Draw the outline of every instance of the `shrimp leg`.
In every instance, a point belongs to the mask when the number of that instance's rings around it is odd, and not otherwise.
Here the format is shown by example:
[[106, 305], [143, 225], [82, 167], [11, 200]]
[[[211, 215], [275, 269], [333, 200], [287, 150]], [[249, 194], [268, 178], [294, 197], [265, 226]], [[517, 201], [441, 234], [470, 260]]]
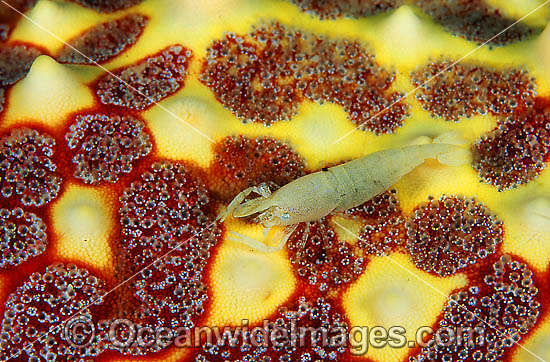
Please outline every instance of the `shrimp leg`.
[[[261, 242], [257, 240], [242, 234], [235, 232], [231, 231], [230, 234], [231, 234], [228, 238], [229, 240], [245, 244], [257, 250], [264, 252], [274, 252], [282, 250], [288, 240], [293, 233], [299, 224], [295, 224], [285, 229], [281, 240], [277, 246], [268, 246]], [[281, 232], [279, 232], [275, 235], [277, 236], [281, 235]]]
[[260, 195], [264, 198], [268, 198], [271, 196], [271, 192], [269, 188], [266, 183], [262, 183], [258, 186], [250, 187], [244, 190], [237, 195], [226, 208], [226, 209], [219, 214], [216, 219], [222, 222], [227, 218], [227, 216], [231, 215], [235, 209], [242, 203], [247, 196], [254, 192]]

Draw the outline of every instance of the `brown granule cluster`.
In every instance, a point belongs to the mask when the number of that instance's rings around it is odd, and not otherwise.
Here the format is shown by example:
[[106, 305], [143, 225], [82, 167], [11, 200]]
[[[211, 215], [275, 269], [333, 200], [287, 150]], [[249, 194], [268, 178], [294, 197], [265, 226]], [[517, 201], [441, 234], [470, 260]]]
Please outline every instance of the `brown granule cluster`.
[[[197, 362], [258, 361], [266, 362], [271, 361], [298, 361], [302, 362], [311, 361], [319, 362], [345, 360], [350, 357], [347, 348], [347, 335], [348, 325], [343, 316], [327, 301], [323, 298], [309, 300], [303, 296], [280, 308], [275, 316], [264, 324], [257, 327], [250, 327], [248, 331], [240, 333], [231, 330], [236, 339], [225, 335], [224, 343], [203, 343], [191, 360]], [[281, 336], [275, 338], [270, 336]]]
[[550, 156], [550, 106], [547, 101], [537, 98], [534, 105], [525, 109], [522, 113], [512, 115], [505, 120], [501, 122], [499, 126], [478, 140], [473, 147], [473, 165], [483, 180], [488, 183], [496, 186], [499, 191], [517, 187], [534, 179], [545, 169]]
[[103, 104], [120, 106], [140, 110], [144, 109], [177, 91], [183, 86], [192, 54], [191, 50], [179, 45], [173, 45], [162, 50], [156, 54], [141, 60], [137, 64], [117, 70], [102, 77], [97, 85], [97, 94]]
[[406, 219], [403, 214], [396, 194], [396, 190], [392, 189], [383, 193], [364, 203], [354, 208], [346, 210], [344, 214], [360, 219], [364, 226], [362, 227], [357, 245], [368, 254], [380, 256], [390, 253], [395, 247], [403, 244], [406, 239], [404, 224]]
[[[118, 276], [122, 281], [138, 272], [132, 282], [122, 293], [132, 294], [133, 303], [129, 305], [126, 301], [119, 307], [124, 316], [138, 323], [156, 328], [161, 327], [193, 327], [196, 320], [204, 311], [204, 304], [208, 297], [206, 285], [203, 281], [203, 272], [210, 256], [210, 249], [217, 241], [221, 234], [214, 224], [215, 213], [207, 191], [202, 181], [191, 173], [184, 165], [167, 162], [156, 162], [121, 194], [120, 222], [122, 227], [122, 237], [118, 246], [119, 272]], [[136, 344], [120, 350], [126, 354], [145, 354], [155, 350], [157, 345], [145, 350]]]
[[41, 218], [32, 213], [23, 211], [20, 207], [12, 210], [1, 208], [0, 211], [0, 268], [5, 268], [11, 266], [16, 266], [22, 264], [30, 258], [40, 255], [46, 250], [47, 243], [46, 226]]
[[250, 138], [245, 136], [238, 136], [228, 136], [214, 145], [215, 158], [210, 168], [210, 173], [216, 176], [212, 178], [210, 187], [219, 198], [224, 201], [230, 201], [240, 192], [249, 187], [258, 185], [263, 182], [282, 186], [304, 175], [304, 160], [288, 145], [275, 139], [267, 137]]
[[540, 33], [543, 29], [534, 29], [522, 23], [514, 24], [517, 20], [508, 18], [502, 15], [499, 10], [490, 6], [483, 0], [457, 0], [451, 1], [429, 0], [413, 0], [413, 3], [419, 7], [447, 30], [470, 41], [481, 43], [486, 42], [490, 40], [489, 45], [503, 45], [515, 42], [521, 41], [535, 33]]
[[458, 271], [478, 262], [496, 252], [498, 245], [502, 242], [503, 234], [502, 222], [484, 206], [476, 202], [473, 198], [469, 199], [459, 196], [448, 196], [442, 195], [438, 201], [429, 196], [428, 202], [417, 207], [406, 223], [407, 235], [408, 237], [406, 247], [410, 253], [413, 261], [418, 268], [442, 276], [453, 275]]
[[4, 45], [0, 44], [0, 88], [11, 85], [15, 83], [26, 75], [30, 69], [33, 62], [41, 53], [41, 51], [29, 45]]
[[149, 135], [145, 130], [145, 126], [142, 121], [132, 116], [126, 116], [95, 114], [91, 115], [78, 115], [65, 135], [72, 157], [72, 161], [76, 166], [74, 173], [75, 177], [82, 180], [87, 184], [97, 184], [104, 181], [113, 183], [117, 181], [121, 173], [129, 173], [138, 159], [144, 157], [150, 153], [152, 146]]
[[269, 125], [276, 121], [292, 119], [301, 103], [306, 99], [319, 103], [329, 102], [341, 105], [355, 124], [363, 130], [368, 130], [377, 134], [390, 133], [402, 125], [409, 107], [400, 101], [400, 94], [389, 90], [395, 76], [377, 64], [372, 54], [356, 41], [328, 39], [320, 35], [290, 29], [279, 23], [273, 23], [252, 30], [249, 34], [242, 36], [231, 33], [213, 43], [203, 64], [201, 79], [214, 93], [218, 100], [244, 122], [259, 122]]
[[[417, 356], [411, 358], [411, 362], [442, 361], [498, 361], [507, 360], [506, 352], [526, 334], [533, 328], [541, 312], [540, 302], [537, 300], [538, 288], [533, 284], [532, 273], [525, 264], [513, 260], [506, 254], [490, 268], [481, 285], [468, 288], [452, 295], [444, 310], [443, 319], [439, 322], [439, 326], [434, 335], [441, 338], [433, 337]], [[449, 339], [449, 331], [455, 331], [455, 340]], [[457, 346], [459, 339], [462, 343]]]
[[291, 0], [291, 2], [300, 7], [302, 11], [310, 13], [319, 17], [322, 19], [335, 19], [340, 17], [361, 18], [385, 12], [399, 7], [404, 1], [402, 0]]
[[334, 231], [329, 225], [326, 218], [320, 220], [300, 224], [287, 242], [290, 260], [299, 277], [311, 285], [316, 287], [322, 292], [327, 292], [356, 280], [364, 270], [365, 261], [361, 256], [357, 255], [354, 248], [345, 242], [338, 239]]
[[100, 63], [111, 59], [118, 55], [124, 50], [137, 41], [148, 21], [148, 17], [138, 14], [129, 14], [124, 17], [108, 22], [99, 24], [88, 30], [70, 41], [62, 47], [57, 58], [59, 62], [67, 63], [84, 64]]
[[[47, 267], [44, 273], [35, 272], [13, 293], [9, 297], [6, 303], [0, 336], [0, 360], [35, 361], [90, 361], [102, 351], [93, 335], [92, 325], [88, 324], [91, 320], [97, 303], [105, 293], [104, 289], [104, 283], [85, 269], [79, 268], [72, 264], [66, 265], [59, 263]], [[80, 336], [71, 334], [71, 326], [76, 326], [83, 339], [85, 347], [76, 346]], [[86, 338], [91, 338], [89, 345]]]
[[13, 130], [10, 135], [5, 136], [0, 139], [0, 194], [5, 198], [17, 197], [24, 206], [30, 205], [41, 206], [51, 201], [57, 196], [61, 186], [62, 180], [52, 159], [54, 152], [55, 140], [47, 134], [41, 134], [34, 130], [24, 128]]
[[143, 0], [69, 0], [78, 4], [95, 10], [102, 13], [109, 13], [129, 8], [136, 5], [140, 4]]
[[523, 105], [532, 103], [536, 94], [534, 79], [528, 76], [527, 72], [523, 70], [513, 69], [498, 70], [472, 63], [457, 63], [447, 60], [430, 63], [421, 67], [411, 74], [414, 86], [420, 87], [416, 97], [420, 102], [423, 108], [435, 116], [451, 121], [458, 121], [463, 118], [469, 118], [475, 115], [489, 113], [496, 116], [508, 115], [522, 109]]

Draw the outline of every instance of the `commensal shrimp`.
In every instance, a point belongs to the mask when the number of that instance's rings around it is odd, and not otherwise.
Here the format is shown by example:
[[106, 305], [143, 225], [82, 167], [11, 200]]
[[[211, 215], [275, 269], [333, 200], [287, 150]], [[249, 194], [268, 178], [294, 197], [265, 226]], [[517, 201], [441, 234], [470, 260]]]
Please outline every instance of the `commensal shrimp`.
[[[281, 187], [272, 193], [267, 184], [263, 183], [258, 186], [248, 188], [239, 193], [217, 218], [222, 221], [230, 215], [239, 218], [257, 214], [256, 220], [264, 226], [264, 237], [273, 226], [284, 226], [285, 230], [280, 244], [274, 248], [246, 236], [233, 232], [238, 238], [233, 239], [265, 252], [281, 250], [299, 223], [318, 220], [332, 213], [338, 213], [357, 206], [384, 192], [427, 159], [437, 159], [440, 163], [451, 166], [464, 164], [470, 161], [470, 153], [464, 146], [464, 141], [456, 142], [451, 133], [445, 133], [429, 144], [413, 145], [379, 151], [345, 163], [303, 176]], [[261, 196], [242, 203], [252, 192]]]

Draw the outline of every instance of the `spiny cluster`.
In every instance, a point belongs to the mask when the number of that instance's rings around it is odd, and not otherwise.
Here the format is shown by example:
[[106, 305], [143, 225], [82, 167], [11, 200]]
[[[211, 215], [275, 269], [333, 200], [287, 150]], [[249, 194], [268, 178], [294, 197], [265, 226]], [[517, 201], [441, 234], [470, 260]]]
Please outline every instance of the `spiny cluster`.
[[12, 210], [0, 208], [0, 268], [4, 268], [10, 266], [16, 266], [24, 262], [28, 259], [40, 255], [45, 251], [47, 243], [46, 226], [41, 218], [32, 213], [26, 212], [20, 208], [16, 208]]
[[306, 98], [318, 103], [331, 102], [341, 105], [354, 123], [364, 130], [369, 130], [377, 134], [390, 133], [401, 126], [407, 114], [407, 106], [399, 101], [399, 93], [388, 91], [396, 76], [378, 65], [371, 53], [356, 41], [340, 40], [331, 40], [315, 34], [289, 29], [277, 22], [252, 30], [248, 35], [240, 36], [229, 32], [223, 39], [215, 41], [208, 51], [207, 58], [203, 64], [201, 79], [215, 94], [218, 100], [244, 122], [255, 121], [268, 125], [280, 120], [288, 120], [295, 115], [300, 104]]
[[304, 297], [300, 297], [289, 305], [280, 308], [276, 321], [270, 321], [259, 327], [250, 328], [246, 330], [235, 330], [223, 334], [223, 341], [212, 341], [216, 343], [204, 343], [201, 350], [194, 357], [194, 362], [257, 361], [278, 361], [282, 362], [297, 361], [335, 361], [340, 360], [345, 356], [347, 349], [347, 324], [344, 319], [329, 302], [322, 298], [311, 301]]
[[99, 12], [105, 13], [109, 13], [125, 9], [139, 4], [144, 0], [69, 0], [86, 7], [91, 8]]
[[144, 109], [173, 93], [183, 86], [192, 54], [191, 50], [187, 49], [180, 45], [173, 45], [162, 50], [158, 53], [142, 60], [134, 65], [114, 71], [102, 77], [97, 85], [97, 94], [103, 104], [110, 104], [140, 110]]
[[29, 45], [2, 45], [0, 47], [0, 88], [8, 86], [15, 83], [27, 74], [33, 62], [41, 53], [41, 51]]
[[56, 197], [60, 189], [62, 180], [56, 171], [57, 167], [50, 158], [53, 156], [55, 143], [54, 139], [47, 135], [41, 134], [34, 130], [24, 128], [22, 129], [14, 129], [10, 135], [3, 137], [0, 141], [0, 192], [4, 198], [18, 197], [24, 205], [42, 206]]
[[[123, 272], [119, 277], [123, 280], [139, 271], [126, 293], [132, 293], [136, 299], [136, 310], [130, 311], [127, 304], [121, 305], [122, 310], [128, 312], [127, 316], [136, 322], [150, 325], [154, 327], [193, 327], [197, 317], [204, 312], [204, 304], [207, 298], [207, 287], [203, 280], [203, 271], [210, 256], [210, 248], [215, 245], [220, 235], [219, 231], [214, 225], [215, 214], [208, 194], [201, 180], [191, 174], [184, 165], [165, 162], [156, 162], [124, 191], [120, 197], [121, 207], [119, 212], [123, 238], [120, 242], [118, 253], [120, 268]], [[122, 352], [132, 354], [147, 353], [136, 347], [130, 347]]]
[[291, 2], [299, 6], [302, 11], [312, 13], [318, 16], [322, 19], [334, 19], [342, 16], [355, 18], [359, 18], [373, 15], [384, 12], [399, 7], [404, 0], [327, 0], [322, 1], [308, 0], [291, 0]]
[[99, 114], [92, 115], [80, 115], [76, 117], [76, 122], [71, 125], [65, 136], [69, 148], [75, 151], [72, 160], [77, 166], [73, 176], [82, 180], [87, 184], [97, 184], [103, 181], [107, 181], [112, 183], [117, 181], [120, 173], [129, 173], [137, 160], [149, 154], [152, 148], [152, 144], [142, 122], [133, 116], [110, 116]]
[[61, 48], [57, 59], [61, 62], [81, 64], [87, 64], [106, 61], [116, 56], [129, 46], [135, 43], [137, 39], [142, 32], [148, 21], [147, 17], [139, 14], [130, 14], [118, 19], [97, 25], [71, 40]]
[[[522, 336], [529, 332], [536, 323], [540, 313], [540, 304], [537, 299], [538, 289], [533, 283], [532, 273], [525, 264], [513, 260], [506, 255], [493, 265], [493, 272], [489, 271], [484, 279], [484, 284], [480, 286], [475, 286], [452, 295], [449, 303], [445, 306], [443, 320], [439, 322], [439, 327], [435, 334], [441, 337], [438, 342], [436, 337], [430, 340], [427, 347], [423, 347], [421, 353], [412, 360], [413, 362], [440, 361], [501, 361], [506, 350], [521, 340]], [[449, 338], [449, 331], [454, 331], [457, 335], [454, 340]]]
[[499, 116], [507, 115], [515, 112], [524, 105], [532, 105], [536, 93], [534, 79], [529, 77], [526, 71], [517, 69], [497, 70], [471, 63], [455, 63], [449, 60], [444, 61], [432, 62], [416, 70], [412, 75], [412, 80], [415, 85], [420, 87], [417, 97], [423, 108], [429, 111], [432, 115], [440, 117], [446, 120], [458, 121], [462, 118], [468, 118], [478, 114], [490, 113]]
[[534, 31], [540, 32], [543, 29], [533, 29], [522, 23], [515, 24], [516, 20], [504, 17], [498, 9], [488, 6], [484, 0], [459, 0], [451, 1], [429, 0], [414, 0], [414, 3], [431, 16], [441, 25], [454, 34], [462, 37], [468, 40], [481, 43], [489, 41], [489, 45], [502, 45], [523, 40], [534, 33]]
[[482, 137], [475, 144], [473, 150], [473, 165], [483, 180], [488, 183], [496, 186], [499, 191], [517, 187], [534, 179], [544, 170], [550, 157], [550, 105], [537, 98], [533, 107], [529, 107], [523, 113], [512, 115], [500, 123], [498, 127]]
[[41, 273], [36, 272], [13, 293], [9, 297], [6, 303], [0, 338], [0, 361], [6, 361], [11, 359], [31, 361], [53, 361], [57, 360], [76, 361], [90, 360], [102, 351], [92, 338], [90, 345], [84, 347], [76, 346], [82, 337], [85, 343], [91, 331], [78, 329], [78, 333], [72, 334], [71, 326], [80, 321], [85, 325], [90, 320], [95, 304], [101, 303], [104, 292], [103, 287], [103, 282], [85, 270], [71, 264], [67, 265], [58, 263], [47, 267], [45, 272]]
[[428, 202], [420, 205], [409, 218], [406, 223], [408, 237], [406, 247], [410, 253], [413, 261], [417, 267], [425, 271], [435, 273], [441, 276], [448, 276], [496, 252], [497, 245], [502, 242], [503, 232], [501, 221], [484, 206], [476, 202], [473, 198], [469, 199], [459, 196], [448, 196], [442, 195], [438, 201], [429, 196]]
[[328, 224], [324, 217], [319, 221], [304, 223], [298, 226], [287, 243], [291, 261], [299, 277], [303, 278], [309, 284], [318, 287], [320, 291], [325, 292], [353, 281], [364, 271], [364, 259], [357, 255], [353, 247], [345, 242], [338, 240], [334, 231]]
[[373, 254], [379, 256], [390, 253], [393, 248], [403, 243], [406, 238], [404, 224], [405, 219], [400, 208], [399, 201], [396, 195], [396, 190], [392, 189], [379, 195], [357, 207], [346, 210], [345, 214], [361, 220], [364, 225], [361, 230], [357, 246], [364, 249], [367, 254]]
[[212, 179], [211, 188], [224, 200], [229, 201], [241, 191], [248, 187], [255, 186], [263, 182], [271, 182], [282, 186], [304, 175], [304, 160], [288, 145], [275, 139], [266, 137], [256, 138], [250, 138], [240, 135], [236, 137], [229, 136], [215, 144], [214, 149], [215, 158], [211, 166], [210, 173], [217, 176]]

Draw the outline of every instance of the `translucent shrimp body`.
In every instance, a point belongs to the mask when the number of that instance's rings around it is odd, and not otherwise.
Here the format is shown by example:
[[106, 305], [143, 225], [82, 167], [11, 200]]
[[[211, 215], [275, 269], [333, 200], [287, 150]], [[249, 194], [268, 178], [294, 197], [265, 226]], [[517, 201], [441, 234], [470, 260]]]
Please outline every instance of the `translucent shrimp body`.
[[[299, 223], [317, 220], [335, 212], [341, 212], [359, 205], [384, 192], [427, 159], [436, 159], [441, 163], [449, 165], [458, 165], [469, 161], [469, 152], [461, 146], [455, 144], [441, 143], [436, 139], [432, 144], [414, 145], [379, 151], [337, 166], [331, 167], [299, 178], [271, 193], [265, 184], [247, 189], [240, 193], [218, 218], [222, 220], [228, 216], [243, 217], [258, 214], [257, 220], [269, 230], [272, 226], [286, 226], [287, 230], [280, 245], [281, 248]], [[261, 197], [241, 203], [252, 192], [259, 193]], [[240, 240], [250, 245], [252, 241]], [[255, 240], [254, 247], [258, 247]], [[272, 250], [279, 250], [278, 246]], [[242, 239], [247, 237], [239, 235]]]

